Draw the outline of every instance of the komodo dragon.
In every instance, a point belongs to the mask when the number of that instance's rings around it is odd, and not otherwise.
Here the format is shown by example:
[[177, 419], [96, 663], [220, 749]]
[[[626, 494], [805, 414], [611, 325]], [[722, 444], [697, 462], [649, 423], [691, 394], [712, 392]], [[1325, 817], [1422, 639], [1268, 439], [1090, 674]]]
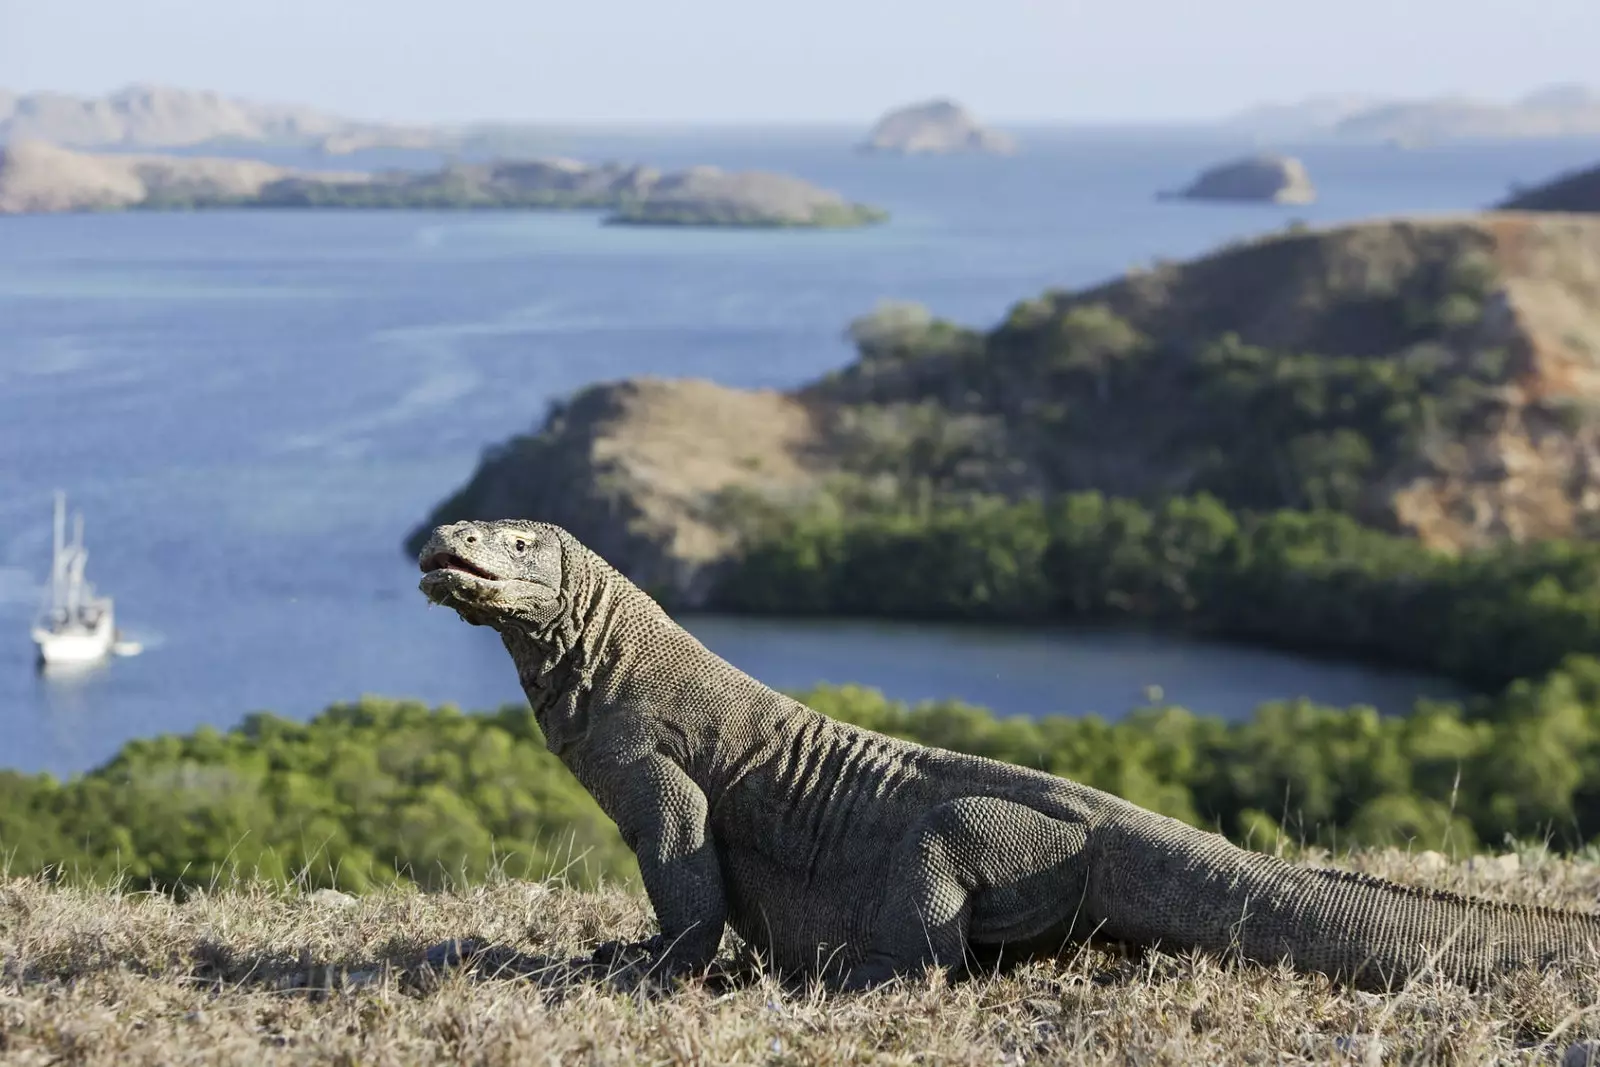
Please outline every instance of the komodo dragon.
[[549, 746], [600, 804], [635, 854], [661, 933], [640, 946], [663, 973], [702, 969], [713, 961], [728, 924], [784, 973], [815, 973], [837, 988], [859, 989], [938, 964], [952, 968], [1056, 951], [1090, 937], [1283, 961], [1367, 988], [1388, 988], [1430, 968], [1470, 984], [1518, 966], [1600, 961], [1600, 916], [1489, 902], [1339, 871], [1296, 867], [1091, 788], [1039, 771], [913, 744], [830, 719], [733, 668], [679, 626], [646, 594], [559, 526], [527, 521], [481, 521], [439, 526], [419, 555], [427, 598], [501, 634]]

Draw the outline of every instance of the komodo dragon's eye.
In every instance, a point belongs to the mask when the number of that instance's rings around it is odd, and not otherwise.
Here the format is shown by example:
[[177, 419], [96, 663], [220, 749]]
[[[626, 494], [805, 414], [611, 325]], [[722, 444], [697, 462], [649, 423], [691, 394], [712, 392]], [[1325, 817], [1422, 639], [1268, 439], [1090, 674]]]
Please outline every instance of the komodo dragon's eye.
[[514, 544], [515, 551], [521, 553], [525, 551], [526, 545], [524, 539], [517, 539]]

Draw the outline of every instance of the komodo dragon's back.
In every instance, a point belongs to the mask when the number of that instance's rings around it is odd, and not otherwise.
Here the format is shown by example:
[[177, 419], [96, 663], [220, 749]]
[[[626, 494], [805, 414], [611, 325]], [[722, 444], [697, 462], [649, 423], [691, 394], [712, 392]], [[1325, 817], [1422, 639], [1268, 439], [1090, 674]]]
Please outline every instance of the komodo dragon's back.
[[1593, 914], [1493, 903], [1348, 873], [1293, 866], [1070, 780], [981, 758], [919, 746], [828, 719], [733, 668], [672, 621], [654, 601], [561, 528], [537, 522], [461, 522], [436, 529], [420, 556], [427, 597], [500, 632], [549, 744], [613, 820], [635, 854], [662, 933], [648, 944], [664, 970], [704, 967], [715, 955], [728, 923], [780, 967], [813, 971], [850, 989], [935, 965], [956, 967], [1000, 952], [1053, 952], [1090, 936], [1281, 961], [1370, 987], [1387, 986], [1431, 970], [1471, 983], [1517, 967], [1600, 960], [1600, 920]]

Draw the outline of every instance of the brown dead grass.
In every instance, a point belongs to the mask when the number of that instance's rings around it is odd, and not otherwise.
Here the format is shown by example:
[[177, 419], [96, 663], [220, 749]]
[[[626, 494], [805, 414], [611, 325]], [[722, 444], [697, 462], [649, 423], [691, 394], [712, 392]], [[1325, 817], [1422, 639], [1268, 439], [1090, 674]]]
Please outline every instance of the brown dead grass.
[[[650, 999], [591, 983], [557, 990], [524, 980], [454, 971], [433, 978], [415, 967], [428, 945], [468, 935], [526, 952], [564, 956], [586, 951], [597, 941], [649, 932], [643, 898], [620, 890], [587, 894], [536, 883], [505, 882], [461, 893], [384, 892], [358, 900], [245, 885], [177, 902], [159, 895], [60, 888], [25, 879], [0, 883], [0, 1061], [9, 1064], [392, 1063], [559, 1064], [1125, 1063], [1557, 1063], [1572, 1041], [1600, 1032], [1600, 987], [1592, 980], [1527, 974], [1478, 993], [1430, 980], [1393, 995], [1363, 994], [1278, 970], [1156, 953], [1130, 960], [1090, 951], [1064, 961], [1032, 964], [1008, 976], [947, 985], [930, 980], [845, 998], [789, 987], [729, 962], [716, 976]], [[1530, 856], [1523, 862], [1451, 866], [1387, 853], [1353, 857], [1351, 866], [1389, 876], [1511, 900], [1592, 907], [1600, 881], [1600, 865]]]

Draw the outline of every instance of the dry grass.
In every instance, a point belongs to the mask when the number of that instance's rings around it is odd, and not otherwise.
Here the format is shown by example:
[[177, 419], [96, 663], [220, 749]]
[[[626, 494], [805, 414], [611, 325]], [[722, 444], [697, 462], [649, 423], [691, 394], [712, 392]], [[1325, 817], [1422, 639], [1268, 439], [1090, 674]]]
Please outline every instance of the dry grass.
[[[0, 884], [0, 1062], [17, 1064], [388, 1063], [1085, 1063], [1174, 1064], [1328, 1062], [1406, 1063], [1556, 1062], [1576, 1038], [1600, 1033], [1600, 989], [1595, 982], [1528, 974], [1476, 995], [1445, 983], [1421, 982], [1395, 996], [1363, 994], [1270, 969], [1154, 953], [1133, 960], [1087, 951], [1069, 960], [1031, 965], [1007, 976], [945, 985], [931, 980], [846, 998], [783, 985], [730, 962], [716, 976], [652, 998], [592, 983], [559, 988], [487, 972], [434, 975], [417, 965], [427, 947], [454, 937], [476, 937], [526, 953], [576, 954], [603, 940], [649, 933], [649, 916], [641, 897], [620, 891], [585, 894], [542, 884], [505, 882], [458, 894], [387, 892], [360, 899], [242, 886], [177, 902], [158, 895], [87, 891], [15, 880]], [[1600, 888], [1600, 865], [1527, 856], [1523, 862], [1450, 866], [1388, 853], [1353, 857], [1352, 866], [1389, 876], [1513, 900], [1591, 907]]]

